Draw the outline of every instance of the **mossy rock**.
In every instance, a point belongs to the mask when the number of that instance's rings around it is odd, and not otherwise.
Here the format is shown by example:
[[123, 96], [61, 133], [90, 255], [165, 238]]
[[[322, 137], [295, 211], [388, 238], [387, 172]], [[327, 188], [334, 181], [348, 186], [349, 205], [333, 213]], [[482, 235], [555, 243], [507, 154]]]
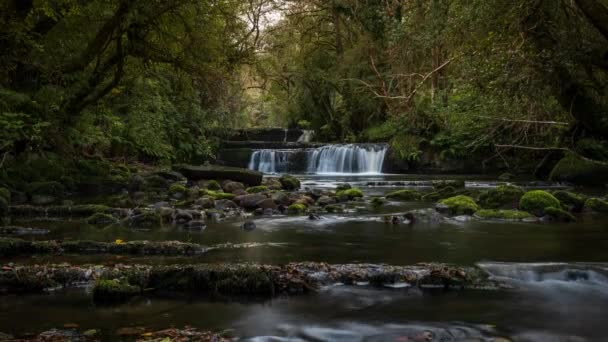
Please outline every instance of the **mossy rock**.
[[421, 193], [415, 190], [409, 190], [405, 189], [407, 190], [400, 190], [388, 193], [386, 196], [387, 199], [405, 201], [413, 201], [420, 200], [422, 197]]
[[344, 209], [341, 205], [328, 205], [324, 207], [325, 211], [326, 211], [329, 213], [341, 213], [345, 210]]
[[438, 181], [434, 181], [433, 180], [432, 185], [435, 190], [441, 190], [447, 187], [450, 187], [454, 189], [464, 189], [465, 187], [465, 181], [463, 180], [440, 180]]
[[557, 198], [562, 204], [567, 206], [571, 210], [575, 212], [580, 212], [583, 208], [585, 203], [586, 197], [583, 195], [577, 194], [569, 191], [559, 190], [554, 192], [553, 191], [553, 196]]
[[306, 211], [307, 207], [305, 204], [299, 203], [294, 203], [288, 207], [288, 214], [293, 215], [300, 215], [304, 213]]
[[578, 220], [572, 214], [562, 209], [553, 207], [548, 207], [544, 209], [545, 214], [558, 221], [565, 222], [575, 222]]
[[185, 195], [188, 193], [188, 189], [183, 185], [179, 183], [173, 183], [169, 188], [169, 194], [173, 196], [177, 194], [180, 194]]
[[110, 280], [106, 279], [98, 279], [93, 288], [93, 300], [98, 303], [113, 303], [126, 301], [140, 293], [140, 289], [137, 287], [129, 284], [125, 281], [122, 281], [115, 279]]
[[593, 211], [594, 212], [608, 214], [608, 202], [598, 198], [589, 198], [585, 203], [584, 207], [589, 210]]
[[114, 216], [107, 214], [99, 212], [94, 214], [90, 216], [85, 219], [85, 222], [91, 225], [108, 225], [113, 224], [118, 222], [118, 221]]
[[567, 182], [575, 184], [592, 185], [602, 185], [608, 183], [608, 165], [596, 163], [586, 159], [584, 159], [571, 153], [569, 153], [558, 162], [552, 171], [549, 177], [550, 181], [563, 182]]
[[465, 189], [457, 189], [451, 186], [446, 186], [439, 190], [422, 195], [421, 200], [426, 201], [434, 202], [451, 197], [462, 195], [468, 195], [468, 191]]
[[481, 208], [477, 204], [471, 197], [463, 195], [452, 197], [445, 199], [441, 200], [439, 203], [447, 206], [448, 210], [451, 215], [472, 215]]
[[475, 212], [474, 216], [481, 219], [511, 220], [516, 221], [535, 217], [533, 215], [524, 211], [515, 210], [489, 209], [482, 209]]
[[231, 200], [235, 198], [236, 196], [235, 194], [222, 192], [219, 191], [203, 190], [199, 193], [203, 196], [207, 196], [211, 197], [216, 200], [224, 200], [226, 199]]
[[336, 186], [336, 192], [337, 192], [341, 191], [350, 189], [353, 187], [348, 183], [341, 183]]
[[65, 187], [61, 183], [54, 181], [48, 182], [34, 182], [27, 185], [26, 191], [29, 196], [40, 195], [59, 197], [63, 196], [65, 192]]
[[168, 180], [161, 176], [157, 175], [149, 175], [151, 176], [147, 176], [144, 180], [144, 184], [143, 189], [147, 191], [164, 190], [168, 189], [169, 188], [169, 184]]
[[247, 188], [246, 191], [248, 193], [258, 193], [265, 192], [269, 191], [269, 188], [266, 186], [260, 185], [262, 186], [256, 186]]
[[292, 176], [288, 175], [283, 175], [283, 176], [279, 178], [279, 183], [280, 182], [283, 189], [291, 191], [300, 189], [301, 185], [300, 181], [296, 178]]
[[520, 199], [524, 194], [524, 190], [518, 186], [507, 184], [502, 184], [493, 189], [482, 192], [479, 197], [479, 203], [483, 208], [492, 209], [512, 209], [518, 207]]
[[206, 184], [206, 188], [210, 190], [215, 191], [222, 190], [221, 186], [219, 182], [215, 180], [208, 180]]
[[353, 188], [345, 190], [339, 191], [336, 194], [337, 197], [342, 200], [352, 200], [356, 198], [362, 198], [364, 197], [363, 193], [360, 189], [356, 188]]
[[382, 206], [386, 203], [386, 200], [384, 198], [380, 197], [373, 197], [370, 202], [373, 207], [378, 208]]
[[136, 214], [128, 218], [128, 222], [130, 226], [137, 228], [148, 228], [152, 227], [161, 226], [162, 218], [160, 214], [154, 211], [149, 211], [144, 211]]
[[560, 201], [547, 191], [541, 190], [534, 190], [528, 192], [524, 194], [520, 200], [519, 209], [525, 211], [529, 212], [539, 217], [545, 215], [545, 208], [551, 207], [556, 208], [561, 208]]

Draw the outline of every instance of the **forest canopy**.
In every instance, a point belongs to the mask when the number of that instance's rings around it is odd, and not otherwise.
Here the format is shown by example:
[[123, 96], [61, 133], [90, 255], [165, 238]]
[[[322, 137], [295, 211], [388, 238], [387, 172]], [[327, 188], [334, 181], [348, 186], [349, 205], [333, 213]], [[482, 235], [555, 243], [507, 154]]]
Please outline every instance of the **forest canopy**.
[[199, 162], [213, 158], [218, 143], [227, 130], [242, 127], [295, 127], [315, 129], [318, 139], [330, 142], [388, 142], [403, 160], [415, 160], [424, 146], [433, 146], [448, 158], [462, 158], [476, 151], [507, 159], [520, 152], [542, 155], [553, 164], [567, 151], [598, 162], [608, 161], [608, 2], [604, 0], [526, 0], [504, 1], [466, 0], [247, 0], [4, 0], [0, 11], [0, 161], [4, 164], [32, 154], [51, 153], [174, 162]]

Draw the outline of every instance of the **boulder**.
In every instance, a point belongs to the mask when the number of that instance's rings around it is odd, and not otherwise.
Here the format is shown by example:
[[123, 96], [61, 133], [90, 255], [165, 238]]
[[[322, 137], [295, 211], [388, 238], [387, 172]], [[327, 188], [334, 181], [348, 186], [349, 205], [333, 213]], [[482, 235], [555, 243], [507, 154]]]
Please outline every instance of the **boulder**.
[[261, 201], [256, 204], [257, 207], [263, 209], [263, 210], [268, 209], [276, 209], [277, 207], [277, 205], [272, 198], [267, 198]]
[[250, 194], [248, 195], [244, 195], [238, 196], [234, 198], [234, 202], [238, 204], [242, 207], [249, 210], [253, 210], [257, 208], [257, 204], [262, 201], [268, 198], [268, 197], [262, 194]]
[[267, 177], [263, 179], [262, 184], [263, 185], [267, 187], [271, 190], [280, 190], [282, 189], [282, 185], [278, 178], [271, 177]]
[[517, 186], [508, 184], [498, 185], [495, 189], [492, 189], [482, 192], [479, 197], [479, 203], [483, 208], [492, 209], [513, 209], [518, 207], [520, 200], [524, 193], [523, 189]]
[[250, 220], [247, 221], [246, 221], [241, 225], [241, 229], [242, 229], [245, 231], [251, 231], [255, 229], [256, 227], [256, 225], [254, 221]]
[[413, 201], [420, 200], [422, 196], [419, 191], [406, 189], [404, 190], [400, 190], [388, 193], [386, 196], [387, 199], [403, 201]]
[[284, 175], [278, 180], [281, 184], [283, 189], [291, 191], [300, 189], [301, 184], [299, 180], [296, 178], [292, 176], [288, 175]]
[[327, 196], [322, 196], [317, 200], [317, 204], [320, 206], [325, 207], [325, 206], [337, 203], [337, 202], [336, 198]]
[[240, 190], [244, 192], [245, 188], [244, 184], [240, 182], [228, 181], [223, 184], [223, 188], [224, 192], [236, 194], [236, 192]]
[[253, 186], [260, 185], [263, 178], [263, 174], [259, 172], [246, 169], [231, 167], [212, 165], [203, 165], [199, 166], [182, 164], [183, 165], [177, 165], [173, 168], [191, 180], [214, 179], [227, 180], [227, 179], [244, 183]]
[[205, 209], [214, 208], [215, 206], [215, 202], [213, 198], [206, 196], [205, 197], [199, 198], [199, 199], [195, 201], [195, 205], [197, 205]]
[[520, 201], [519, 208], [521, 210], [523, 210], [540, 217], [545, 215], [545, 208], [551, 207], [556, 208], [560, 208], [561, 206], [560, 201], [552, 195], [546, 191], [540, 190], [534, 190], [528, 192], [523, 195]]
[[584, 207], [589, 210], [594, 212], [608, 214], [608, 202], [598, 198], [589, 198], [585, 203]]
[[228, 199], [221, 199], [223, 200], [219, 200], [215, 201], [215, 209], [222, 211], [224, 211], [238, 209], [238, 205], [233, 201]]
[[598, 163], [569, 153], [556, 164], [549, 177], [550, 181], [561, 182], [565, 182], [584, 185], [602, 185], [608, 183], [608, 165], [605, 163]]
[[195, 220], [193, 221], [192, 221], [185, 223], [183, 227], [188, 230], [202, 231], [202, 230], [206, 229], [206, 225], [205, 221], [199, 220]]
[[447, 212], [452, 215], [471, 215], [480, 209], [476, 203], [472, 198], [468, 196], [461, 195], [459, 196], [451, 197], [440, 201], [438, 206], [436, 206], [437, 211], [442, 212]]

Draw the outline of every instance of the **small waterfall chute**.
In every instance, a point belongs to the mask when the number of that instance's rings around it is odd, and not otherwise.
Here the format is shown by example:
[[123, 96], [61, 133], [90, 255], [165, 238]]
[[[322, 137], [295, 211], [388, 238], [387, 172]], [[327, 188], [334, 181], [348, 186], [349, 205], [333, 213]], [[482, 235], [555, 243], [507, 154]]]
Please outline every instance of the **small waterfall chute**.
[[251, 155], [248, 167], [249, 169], [259, 171], [265, 173], [274, 173], [287, 172], [288, 168], [290, 155], [294, 153], [294, 150], [284, 150], [264, 149], [254, 151]]
[[313, 150], [309, 152], [308, 165], [308, 172], [318, 174], [382, 174], [382, 166], [388, 149], [386, 145], [374, 144], [348, 144], [346, 145], [328, 145]]

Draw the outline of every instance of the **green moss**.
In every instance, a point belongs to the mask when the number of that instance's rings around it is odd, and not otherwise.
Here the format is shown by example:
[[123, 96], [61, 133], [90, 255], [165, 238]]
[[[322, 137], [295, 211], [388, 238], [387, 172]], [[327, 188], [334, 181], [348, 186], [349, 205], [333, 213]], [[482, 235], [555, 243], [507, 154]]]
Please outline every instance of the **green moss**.
[[598, 198], [589, 198], [585, 203], [584, 207], [592, 211], [600, 213], [608, 213], [608, 202]]
[[223, 189], [221, 187], [221, 186], [218, 181], [214, 180], [210, 180], [206, 183], [206, 187], [207, 189], [215, 191]]
[[537, 216], [543, 216], [545, 213], [545, 208], [552, 207], [556, 208], [560, 208], [560, 201], [548, 192], [541, 190], [534, 190], [528, 192], [523, 195], [520, 201], [519, 209], [529, 212]]
[[188, 190], [185, 186], [179, 183], [175, 183], [171, 185], [169, 189], [169, 193], [172, 195], [179, 193], [184, 194], [184, 195], [187, 194]]
[[26, 191], [30, 196], [35, 195], [46, 195], [50, 196], [61, 197], [65, 192], [65, 187], [61, 183], [53, 181], [48, 182], [34, 182], [27, 185]]
[[297, 203], [290, 205], [288, 208], [288, 214], [293, 215], [298, 215], [302, 214], [306, 211], [307, 207], [307, 206], [301, 203]]
[[202, 192], [201, 190], [201, 195], [205, 196], [209, 196], [216, 200], [228, 199], [231, 200], [233, 199], [237, 196], [231, 193], [226, 193], [218, 191], [204, 190]]
[[575, 222], [578, 220], [572, 214], [566, 211], [559, 208], [552, 207], [548, 207], [544, 209], [545, 214], [559, 221], [566, 222]]
[[158, 175], [151, 175], [147, 177], [146, 177], [144, 181], [144, 187], [143, 189], [147, 191], [164, 190], [168, 188], [169, 186], [169, 182], [164, 178]]
[[556, 164], [549, 177], [550, 181], [564, 182], [568, 182], [576, 184], [597, 185], [602, 185], [608, 182], [608, 166], [590, 161], [582, 158], [571, 153], [568, 153], [565, 157]]
[[441, 190], [447, 187], [450, 187], [454, 189], [464, 189], [465, 187], [465, 181], [463, 180], [441, 180], [439, 181], [434, 181], [432, 182], [433, 188], [437, 190]]
[[266, 186], [260, 185], [262, 186], [256, 186], [247, 188], [246, 191], [248, 193], [259, 193], [269, 191], [268, 187]]
[[293, 190], [297, 190], [301, 187], [300, 181], [296, 178], [292, 176], [288, 175], [283, 175], [283, 176], [279, 178], [279, 182], [280, 182], [283, 189], [291, 191]]
[[11, 196], [11, 194], [9, 190], [5, 188], [1, 188], [0, 186], [0, 198], [4, 198], [6, 201], [6, 202], [10, 204]]
[[144, 211], [135, 215], [134, 215], [129, 218], [129, 225], [138, 228], [147, 228], [159, 226], [161, 225], [162, 217], [157, 213], [153, 211]]
[[535, 217], [529, 213], [524, 211], [514, 210], [503, 210], [487, 209], [483, 209], [475, 212], [475, 216], [482, 219], [490, 219], [513, 220], [520, 220], [528, 218]]
[[336, 192], [337, 192], [341, 191], [350, 189], [353, 187], [348, 183], [340, 183], [342, 184], [338, 184], [336, 188]]
[[476, 203], [471, 197], [463, 195], [458, 195], [460, 196], [451, 197], [440, 201], [441, 204], [448, 206], [450, 214], [455, 215], [471, 215], [480, 209]]
[[573, 210], [577, 212], [581, 211], [584, 206], [585, 200], [585, 195], [580, 195], [572, 192], [560, 190], [554, 192], [553, 195], [563, 204], [567, 206]]
[[105, 279], [100, 279], [95, 284], [93, 288], [93, 297], [94, 301], [99, 303], [118, 302], [124, 301], [140, 293], [140, 289], [127, 283], [126, 281], [120, 281], [116, 279], [109, 280]]
[[328, 205], [323, 208], [329, 213], [340, 213], [344, 211], [344, 209], [342, 206], [338, 205]]
[[517, 208], [520, 200], [524, 193], [523, 189], [517, 186], [506, 184], [502, 184], [493, 189], [482, 192], [479, 198], [479, 203], [483, 208], [494, 209], [502, 208], [507, 209]]
[[373, 207], [378, 208], [382, 206], [386, 203], [385, 199], [381, 197], [375, 197], [371, 199], [371, 203]]
[[335, 195], [339, 198], [343, 198], [348, 200], [352, 200], [356, 198], [361, 198], [363, 197], [363, 193], [360, 189], [356, 188], [352, 188], [350, 189], [339, 191]]
[[119, 222], [118, 221], [114, 216], [107, 214], [98, 212], [90, 216], [85, 219], [85, 222], [91, 225], [107, 225], [115, 223]]
[[415, 190], [400, 190], [392, 192], [391, 192], [387, 194], [386, 195], [387, 200], [388, 199], [404, 201], [409, 201], [420, 200], [422, 196], [421, 193]]

